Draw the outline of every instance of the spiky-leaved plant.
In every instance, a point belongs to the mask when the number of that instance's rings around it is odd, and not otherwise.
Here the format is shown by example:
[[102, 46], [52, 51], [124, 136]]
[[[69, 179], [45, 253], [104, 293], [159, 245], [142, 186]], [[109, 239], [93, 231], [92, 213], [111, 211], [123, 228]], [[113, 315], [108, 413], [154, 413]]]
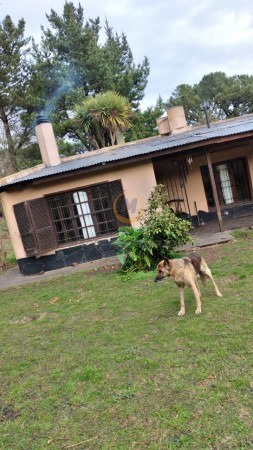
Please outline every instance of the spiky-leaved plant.
[[74, 109], [75, 113], [74, 120], [79, 132], [86, 134], [93, 146], [97, 149], [116, 144], [117, 132], [122, 132], [130, 128], [131, 126], [132, 109], [128, 99], [112, 91], [98, 94], [93, 97], [86, 97], [81, 103], [76, 105]]

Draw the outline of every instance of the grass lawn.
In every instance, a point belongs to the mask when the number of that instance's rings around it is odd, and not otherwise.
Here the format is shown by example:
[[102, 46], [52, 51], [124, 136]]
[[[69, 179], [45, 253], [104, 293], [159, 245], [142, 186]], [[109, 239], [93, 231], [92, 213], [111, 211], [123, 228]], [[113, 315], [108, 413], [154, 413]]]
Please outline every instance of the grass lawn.
[[20, 288], [15, 288], [0, 292], [1, 312], [0, 326], [1, 338], [1, 361], [0, 410], [1, 444], [3, 449], [109, 449], [253, 449], [253, 422], [252, 405], [253, 383], [252, 307], [253, 291], [253, 235], [242, 235], [237, 242], [202, 251], [210, 265], [218, 285], [224, 296], [220, 299], [215, 297], [210, 283], [203, 290], [203, 314], [195, 317], [193, 296], [190, 291], [186, 292], [186, 317], [176, 317], [179, 306], [177, 289], [171, 282], [153, 283], [154, 273], [141, 273], [127, 277], [111, 272], [78, 273]]

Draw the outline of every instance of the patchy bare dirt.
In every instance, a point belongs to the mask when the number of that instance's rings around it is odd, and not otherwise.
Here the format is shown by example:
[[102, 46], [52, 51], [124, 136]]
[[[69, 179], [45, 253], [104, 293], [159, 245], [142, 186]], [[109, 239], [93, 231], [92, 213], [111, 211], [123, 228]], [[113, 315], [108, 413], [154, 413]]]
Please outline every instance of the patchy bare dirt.
[[[213, 245], [205, 247], [197, 248], [193, 251], [195, 251], [203, 256], [208, 264], [213, 263], [211, 262], [216, 261], [222, 259], [223, 255], [224, 247], [230, 245], [234, 245], [232, 244], [236, 241], [232, 241], [227, 243], [222, 243], [218, 245]], [[93, 276], [97, 274], [98, 273], [112, 273], [119, 270], [121, 268], [121, 264], [118, 262], [114, 263], [116, 264], [110, 265], [100, 266], [90, 270], [86, 272], [84, 272], [84, 275]], [[186, 251], [185, 254], [190, 253], [190, 251]]]
[[208, 264], [212, 263], [213, 262], [222, 259], [224, 250], [224, 247], [233, 245], [235, 241], [231, 241], [231, 242], [219, 244], [220, 245], [214, 245], [200, 248], [196, 248], [196, 253], [198, 253], [202, 255]]
[[215, 373], [211, 374], [206, 378], [198, 382], [198, 385], [206, 386], [213, 383], [213, 382], [217, 380], [216, 379], [217, 377]]
[[0, 404], [0, 423], [2, 422], [14, 420], [19, 416], [19, 412], [15, 411], [12, 407], [8, 405]]
[[117, 262], [113, 265], [107, 265], [97, 267], [88, 271], [86, 271], [85, 270], [84, 275], [93, 276], [97, 274], [98, 273], [112, 273], [119, 270], [121, 268], [121, 264], [118, 262]]
[[12, 324], [26, 324], [36, 320], [40, 321], [44, 319], [48, 314], [45, 312], [41, 313], [39, 313], [39, 314], [35, 316], [36, 315], [30, 316], [23, 316], [22, 318], [10, 321], [9, 323]]

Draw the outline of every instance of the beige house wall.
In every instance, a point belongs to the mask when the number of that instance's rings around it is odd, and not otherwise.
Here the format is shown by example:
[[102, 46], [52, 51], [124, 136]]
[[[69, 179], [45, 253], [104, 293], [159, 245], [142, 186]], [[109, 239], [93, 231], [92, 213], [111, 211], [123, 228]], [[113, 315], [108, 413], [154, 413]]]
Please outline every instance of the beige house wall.
[[[13, 209], [13, 205], [25, 201], [30, 200], [54, 193], [76, 189], [94, 184], [121, 179], [126, 200], [131, 223], [134, 226], [138, 226], [137, 213], [146, 206], [149, 195], [156, 184], [156, 180], [154, 171], [152, 161], [131, 164], [114, 169], [107, 170], [102, 170], [88, 174], [76, 175], [59, 180], [32, 185], [25, 187], [18, 186], [10, 188], [2, 194], [3, 209], [8, 226], [15, 254], [17, 259], [25, 258], [26, 256], [20, 236]], [[202, 210], [208, 212], [208, 207], [201, 175], [200, 167], [207, 164], [205, 155], [194, 157], [192, 162], [189, 166], [189, 171], [186, 184], [187, 193], [191, 216], [196, 214], [194, 202], [196, 202], [198, 210]], [[247, 161], [249, 169], [251, 188], [253, 184], [253, 144], [232, 149], [211, 153], [212, 162], [215, 163], [241, 157], [245, 157]], [[164, 164], [170, 164], [169, 158]]]
[[26, 256], [20, 236], [13, 209], [13, 205], [25, 201], [30, 200], [54, 193], [76, 189], [97, 183], [117, 180], [121, 179], [126, 200], [131, 223], [134, 226], [138, 226], [138, 222], [137, 217], [138, 211], [142, 209], [146, 206], [149, 195], [152, 190], [156, 185], [156, 181], [152, 161], [137, 163], [106, 171], [102, 170], [88, 174], [76, 175], [52, 182], [47, 182], [28, 186], [22, 188], [21, 186], [9, 188], [8, 191], [2, 194], [2, 199], [4, 214], [6, 219], [10, 234], [14, 251], [17, 259], [25, 258]]

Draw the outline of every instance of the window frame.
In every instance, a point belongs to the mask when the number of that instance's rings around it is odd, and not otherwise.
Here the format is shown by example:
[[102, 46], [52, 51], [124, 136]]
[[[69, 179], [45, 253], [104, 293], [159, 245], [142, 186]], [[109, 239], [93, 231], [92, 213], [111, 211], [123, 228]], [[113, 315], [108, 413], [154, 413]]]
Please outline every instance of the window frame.
[[[89, 184], [90, 185], [80, 186], [71, 189], [59, 191], [52, 194], [46, 194], [45, 198], [47, 202], [49, 211], [51, 218], [57, 242], [58, 247], [61, 248], [73, 246], [84, 243], [86, 243], [106, 237], [115, 236], [120, 226], [116, 217], [113, 211], [113, 201], [110, 185], [115, 182], [120, 182], [122, 193], [124, 196], [124, 193], [122, 185], [121, 180], [107, 181], [107, 180], [102, 182]], [[77, 239], [63, 243], [59, 243], [58, 233], [56, 228], [55, 221], [51, 207], [49, 201], [51, 197], [67, 194], [68, 204], [72, 215], [68, 218], [73, 222], [73, 230]], [[91, 194], [91, 189], [95, 187], [105, 186], [105, 184], [108, 189], [109, 195], [111, 202], [112, 207], [101, 211], [100, 212], [111, 210], [115, 221], [116, 227], [114, 230], [103, 233], [99, 232], [97, 219], [95, 214], [100, 211], [95, 211], [93, 201]], [[88, 201], [96, 234], [96, 236], [90, 237], [86, 239], [81, 239], [78, 232], [79, 228], [76, 221], [78, 215], [74, 214], [74, 206], [72, 201], [71, 203], [71, 194], [84, 190], [87, 193]], [[127, 214], [128, 214], [127, 206], [126, 208]]]
[[[249, 168], [248, 164], [248, 160], [246, 156], [238, 156], [240, 157], [233, 158], [212, 163], [214, 171], [214, 176], [218, 194], [219, 202], [222, 208], [230, 208], [236, 205], [245, 204], [243, 203], [251, 202], [253, 198], [253, 194], [250, 182]], [[245, 169], [245, 185], [248, 192], [248, 198], [243, 200], [237, 200], [238, 194], [234, 181], [234, 175], [231, 163], [234, 161], [242, 161]], [[217, 172], [216, 167], [223, 164], [227, 165], [230, 181], [230, 185], [235, 201], [226, 205], [223, 200], [223, 196]], [[204, 183], [204, 171], [207, 167], [206, 163], [205, 165], [200, 166], [201, 177], [203, 185], [208, 208], [211, 211], [215, 209], [214, 200], [212, 197], [213, 202], [213, 206], [209, 205], [207, 193], [208, 186]], [[209, 171], [206, 175], [209, 177]], [[211, 185], [210, 179], [209, 181], [210, 187]]]

